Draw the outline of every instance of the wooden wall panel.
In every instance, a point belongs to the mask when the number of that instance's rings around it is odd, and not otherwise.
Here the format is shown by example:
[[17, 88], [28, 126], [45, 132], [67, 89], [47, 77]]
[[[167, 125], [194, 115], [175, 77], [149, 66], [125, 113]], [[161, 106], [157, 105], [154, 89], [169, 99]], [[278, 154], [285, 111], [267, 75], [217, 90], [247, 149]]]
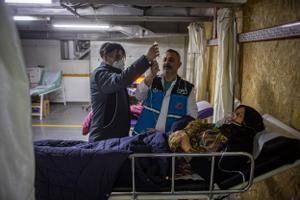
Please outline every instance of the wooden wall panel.
[[[241, 64], [242, 70], [242, 81], [241, 95], [242, 103], [252, 106], [262, 113], [269, 113], [287, 124], [299, 130], [300, 130], [300, 38], [296, 39], [291, 39], [272, 41], [245, 43], [241, 44], [242, 50]], [[292, 22], [300, 19], [300, 1], [296, 0], [248, 0], [248, 3], [244, 5], [243, 10], [245, 18], [243, 20], [243, 32], [246, 32]], [[300, 166], [259, 183], [255, 184], [249, 192], [240, 195], [239, 199], [270, 199], [274, 200], [291, 199], [300, 199]]]

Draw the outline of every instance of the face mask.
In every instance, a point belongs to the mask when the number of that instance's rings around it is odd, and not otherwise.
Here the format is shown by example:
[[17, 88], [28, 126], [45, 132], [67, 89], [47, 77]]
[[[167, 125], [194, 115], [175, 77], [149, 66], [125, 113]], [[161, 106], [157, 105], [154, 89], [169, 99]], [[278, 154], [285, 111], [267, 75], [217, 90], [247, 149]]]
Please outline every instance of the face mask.
[[218, 128], [222, 127], [221, 126], [225, 124], [229, 124], [232, 123], [232, 116], [233, 115], [229, 114], [227, 115], [220, 120], [215, 123], [215, 127]]
[[125, 66], [124, 60], [122, 59], [118, 60], [120, 61], [115, 61], [112, 65], [113, 67], [123, 70]]

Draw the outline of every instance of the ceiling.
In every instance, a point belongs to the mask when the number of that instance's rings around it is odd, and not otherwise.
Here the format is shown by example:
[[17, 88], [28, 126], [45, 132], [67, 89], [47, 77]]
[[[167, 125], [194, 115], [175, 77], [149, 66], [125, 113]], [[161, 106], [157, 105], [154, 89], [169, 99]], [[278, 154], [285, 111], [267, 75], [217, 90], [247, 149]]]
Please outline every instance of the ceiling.
[[[199, 22], [212, 21], [216, 12], [216, 8], [233, 7], [241, 6], [247, 0], [184, 0], [111, 0], [89, 0], [85, 1], [79, 0], [52, 0], [52, 4], [8, 4], [8, 5], [13, 16], [36, 16], [49, 19], [44, 21], [16, 21], [21, 38], [26, 39], [47, 39], [70, 40], [111, 40], [152, 37], [160, 37], [180, 35], [187, 35], [187, 25], [192, 22]], [[52, 24], [105, 24], [111, 27], [106, 30], [70, 30], [55, 28]]]

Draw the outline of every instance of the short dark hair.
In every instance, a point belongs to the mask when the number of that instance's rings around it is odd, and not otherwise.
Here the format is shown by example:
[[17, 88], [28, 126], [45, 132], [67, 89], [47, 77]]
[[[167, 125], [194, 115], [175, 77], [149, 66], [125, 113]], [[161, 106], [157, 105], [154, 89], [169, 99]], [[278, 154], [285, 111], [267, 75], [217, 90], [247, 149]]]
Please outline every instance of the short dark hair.
[[169, 49], [165, 52], [174, 53], [178, 56], [179, 60], [181, 60], [181, 57], [179, 53], [177, 53], [179, 52], [173, 49]]
[[111, 53], [116, 50], [121, 50], [124, 55], [124, 57], [126, 57], [126, 53], [125, 50], [122, 45], [118, 43], [113, 43], [107, 42], [103, 44], [102, 45], [100, 48], [99, 53], [102, 59], [104, 55], [106, 55]]

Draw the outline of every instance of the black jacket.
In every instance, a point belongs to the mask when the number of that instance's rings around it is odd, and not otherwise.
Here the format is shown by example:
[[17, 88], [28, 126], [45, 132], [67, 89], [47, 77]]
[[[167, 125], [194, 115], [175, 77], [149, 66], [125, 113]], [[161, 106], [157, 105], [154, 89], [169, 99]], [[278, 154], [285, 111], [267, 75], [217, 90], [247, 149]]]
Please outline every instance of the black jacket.
[[103, 63], [93, 71], [90, 82], [91, 99], [93, 115], [91, 122], [89, 137], [89, 141], [93, 141], [128, 136], [130, 125], [130, 108], [128, 94], [126, 88], [128, 86], [149, 68], [149, 63], [145, 56], [142, 56], [128, 68], [122, 71], [104, 63]]

